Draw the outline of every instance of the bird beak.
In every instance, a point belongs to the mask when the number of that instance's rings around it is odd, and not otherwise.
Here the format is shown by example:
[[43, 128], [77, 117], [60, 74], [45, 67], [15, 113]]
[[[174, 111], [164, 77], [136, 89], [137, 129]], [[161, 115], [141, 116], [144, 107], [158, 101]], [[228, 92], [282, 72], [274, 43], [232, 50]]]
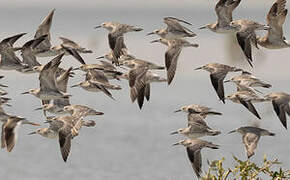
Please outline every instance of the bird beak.
[[81, 69], [79, 67], [77, 68], [72, 69], [72, 71], [79, 70]]
[[29, 94], [29, 91], [21, 93], [22, 94]]
[[199, 70], [203, 68], [201, 67], [197, 67], [199, 68], [195, 68], [194, 70]]
[[36, 131], [32, 132], [27, 135], [31, 135], [36, 134]]
[[105, 113], [101, 112], [96, 112], [96, 115], [103, 115]]
[[175, 132], [171, 132], [170, 135], [173, 135], [178, 134], [178, 131], [173, 131]]
[[172, 146], [180, 145], [180, 142], [176, 142], [178, 143], [172, 144]]
[[0, 84], [0, 87], [9, 87], [6, 85]]
[[152, 35], [156, 33], [153, 32], [149, 32], [151, 33], [146, 34], [146, 36]]
[[174, 113], [175, 113], [183, 111], [179, 109], [179, 110], [174, 111]]
[[205, 26], [201, 27], [197, 29], [205, 29], [207, 27]]
[[102, 59], [106, 57], [103, 56], [99, 56], [101, 57], [97, 57], [96, 59]]
[[95, 29], [103, 27], [100, 25], [95, 27], [93, 28]]
[[230, 134], [236, 132], [236, 130], [233, 130], [231, 131], [227, 133]]
[[230, 80], [225, 80], [224, 83], [226, 83], [230, 82]]
[[78, 84], [71, 86], [71, 88], [76, 87], [78, 87], [80, 85]]
[[26, 123], [34, 126], [42, 126], [39, 124], [31, 122]]
[[152, 43], [159, 42], [159, 40], [154, 40], [149, 43]]
[[33, 109], [37, 111], [38, 110], [42, 110], [43, 108], [44, 107], [40, 107], [35, 109]]

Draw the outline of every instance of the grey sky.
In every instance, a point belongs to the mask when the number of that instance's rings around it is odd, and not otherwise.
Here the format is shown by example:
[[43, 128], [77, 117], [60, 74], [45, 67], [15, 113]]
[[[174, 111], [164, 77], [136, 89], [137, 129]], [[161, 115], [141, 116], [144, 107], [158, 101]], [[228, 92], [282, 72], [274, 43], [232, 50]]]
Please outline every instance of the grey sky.
[[[91, 0], [60, 0], [62, 1], [56, 0], [24, 0], [26, 1], [20, 0], [15, 0], [11, 1], [5, 0], [0, 0], [1, 6], [4, 7], [25, 7], [38, 6], [42, 7], [45, 6], [78, 7], [86, 8], [87, 7], [109, 6], [128, 7], [140, 7], [144, 8], [157, 7], [164, 7], [164, 5], [168, 7], [184, 7], [184, 6], [188, 7], [196, 5], [207, 5], [210, 3], [215, 3], [218, 1], [206, 0], [177, 0], [179, 1], [173, 0], [157, 0], [159, 1], [153, 0], [98, 0], [95, 1]], [[258, 5], [262, 3], [259, 1], [247, 1], [247, 4], [253, 5], [257, 6]], [[272, 0], [264, 0], [263, 2], [267, 1], [272, 2]]]

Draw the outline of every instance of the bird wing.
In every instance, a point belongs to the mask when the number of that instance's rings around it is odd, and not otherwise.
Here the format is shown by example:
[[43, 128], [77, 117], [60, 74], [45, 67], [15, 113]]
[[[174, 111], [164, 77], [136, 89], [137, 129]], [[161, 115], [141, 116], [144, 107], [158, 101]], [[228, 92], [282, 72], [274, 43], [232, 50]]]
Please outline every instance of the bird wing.
[[145, 89], [145, 96], [148, 102], [150, 99], [150, 83], [147, 83]]
[[71, 143], [71, 135], [67, 135], [65, 134], [61, 131], [59, 133], [59, 140], [60, 148], [63, 160], [66, 162], [69, 154], [70, 153]]
[[58, 38], [62, 40], [62, 45], [67, 46], [65, 47], [70, 47], [74, 49], [77, 49], [81, 47], [78, 45], [78, 44], [71, 40], [67, 38], [61, 37]]
[[[287, 122], [285, 110], [286, 109], [289, 105], [282, 102], [281, 100], [277, 99], [278, 100], [274, 100], [273, 99], [272, 104], [277, 115], [284, 127], [287, 129]], [[286, 108], [284, 108], [285, 106]]]
[[182, 49], [181, 47], [176, 45], [171, 45], [173, 46], [169, 46], [169, 47], [165, 54], [165, 64], [167, 72], [167, 81], [169, 85], [172, 81], [175, 75], [176, 70], [177, 66], [177, 61]]
[[201, 172], [202, 159], [200, 149], [196, 149], [192, 147], [188, 147], [186, 148], [188, 157], [194, 171], [198, 178], [200, 178]]
[[66, 44], [61, 44], [61, 47], [67, 52], [80, 62], [82, 64], [86, 64], [84, 60], [77, 51], [76, 49], [66, 46]]
[[48, 35], [44, 35], [29, 41], [25, 43], [22, 47], [22, 54], [21, 54], [23, 58], [23, 63], [27, 64], [29, 67], [40, 66], [42, 65], [37, 61], [37, 60], [34, 54], [34, 52], [33, 50], [43, 41], [44, 41], [47, 36]]
[[1, 41], [1, 45], [3, 43], [8, 44], [11, 48], [17, 40], [21, 37], [27, 33], [21, 33], [16, 35], [15, 35], [11, 37], [6, 38]]
[[56, 77], [55, 77], [58, 67], [61, 62], [61, 58], [63, 57], [64, 53], [63, 53], [59, 55], [46, 64], [41, 71], [39, 76], [40, 86], [41, 89], [57, 90], [58, 92], [58, 88], [56, 84]]
[[71, 67], [64, 72], [58, 77], [57, 78], [57, 87], [61, 90], [59, 91], [66, 92], [67, 92], [67, 88], [68, 80], [70, 75], [70, 71], [71, 72], [73, 68]]
[[40, 37], [44, 35], [48, 35], [47, 36], [44, 41], [43, 41], [36, 47], [37, 51], [45, 51], [50, 49], [51, 45], [50, 39], [51, 41], [50, 30], [54, 13], [55, 9], [53, 9], [45, 18], [39, 26], [35, 34], [34, 38], [36, 38]]
[[94, 69], [90, 69], [90, 71], [89, 69], [86, 75], [86, 80], [95, 81], [97, 81], [104, 84], [109, 84], [108, 78], [106, 76], [103, 71], [98, 70]]
[[70, 152], [71, 146], [71, 142], [72, 136], [71, 131], [71, 127], [70, 127], [66, 125], [64, 125], [64, 126], [59, 132], [59, 143], [62, 156], [63, 160], [66, 162]]
[[252, 63], [253, 59], [252, 61], [252, 55], [251, 42], [248, 34], [242, 32], [238, 32], [236, 35], [238, 42], [240, 46], [243, 51], [244, 55], [245, 55], [247, 60], [251, 67], [253, 67]]
[[192, 32], [192, 31], [185, 27], [180, 24], [179, 22], [182, 22], [189, 25], [193, 25], [192, 24], [183, 20], [173, 17], [166, 17], [165, 19], [164, 17], [164, 22], [167, 26], [167, 29], [172, 32], [180, 32], [194, 34], [194, 35], [196, 34]]
[[283, 29], [282, 27], [285, 21], [287, 14], [288, 9], [285, 9], [286, 4], [286, 0], [277, 0], [272, 6], [267, 15], [267, 23], [270, 27], [267, 35], [270, 41], [273, 40], [279, 39], [283, 39]]
[[234, 9], [238, 6], [241, 1], [242, 0], [221, 0], [216, 4], [215, 9], [216, 13], [218, 17], [218, 22], [219, 26], [228, 26], [233, 19], [232, 18], [232, 13]]
[[225, 76], [226, 78], [226, 73], [218, 72], [210, 74], [210, 78], [213, 86], [219, 98], [219, 99], [223, 101], [223, 103], [225, 103], [224, 96], [224, 87], [223, 83]]
[[5, 136], [5, 130], [4, 132], [5, 123], [2, 124], [1, 138], [1, 147], [2, 149], [6, 147]]
[[[121, 36], [113, 37], [112, 38], [112, 45], [114, 42], [115, 46], [114, 44], [114, 49], [112, 49], [113, 61], [116, 65], [119, 65], [119, 60], [118, 62], [119, 58], [123, 55], [126, 55], [127, 50], [126, 46], [124, 42], [124, 37], [122, 34]], [[113, 45], [112, 46], [113, 48]]]
[[241, 104], [245, 107], [258, 118], [261, 119], [261, 118], [258, 113], [256, 109], [252, 103], [250, 102], [252, 101], [246, 101], [242, 99], [242, 98], [237, 95], [237, 98]]
[[4, 64], [14, 64], [19, 65], [23, 64], [21, 60], [17, 57], [13, 49], [11, 48], [7, 48], [3, 51], [1, 51], [1, 63]]
[[248, 159], [249, 158], [254, 155], [254, 150], [256, 149], [258, 141], [259, 141], [260, 136], [256, 134], [252, 133], [247, 133], [245, 134], [244, 134], [242, 138], [243, 140], [243, 142], [245, 146], [247, 154]]
[[11, 152], [14, 146], [15, 146], [16, 140], [15, 129], [19, 121], [15, 121], [8, 119], [4, 126], [3, 131], [4, 129], [4, 136], [6, 147], [8, 152]]
[[[130, 91], [130, 95], [132, 102], [134, 102], [136, 98], [140, 98], [138, 100], [139, 108], [141, 104], [141, 108], [143, 103], [142, 101], [144, 101], [145, 90], [147, 82], [146, 73], [147, 75], [148, 68], [142, 67], [138, 68], [136, 68], [129, 71], [129, 81]], [[144, 97], [141, 97], [142, 96]]]
[[202, 126], [207, 126], [207, 124], [204, 120], [204, 119], [201, 115], [192, 113], [188, 113], [188, 126], [194, 124], [198, 123], [199, 124], [204, 125]]

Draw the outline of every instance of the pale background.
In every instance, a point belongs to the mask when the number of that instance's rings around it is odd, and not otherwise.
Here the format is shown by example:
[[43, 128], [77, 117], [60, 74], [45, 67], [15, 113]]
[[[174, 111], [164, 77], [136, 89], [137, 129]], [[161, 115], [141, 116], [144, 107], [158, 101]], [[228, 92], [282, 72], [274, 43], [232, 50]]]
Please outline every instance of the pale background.
[[[62, 161], [57, 140], [51, 140], [38, 136], [27, 136], [34, 129], [28, 126], [24, 126], [20, 128], [18, 141], [12, 153], [8, 153], [3, 150], [0, 154], [1, 167], [0, 172], [1, 178], [9, 180], [20, 179], [36, 180], [41, 179], [133, 179], [144, 180], [150, 179], [183, 180], [196, 178], [190, 165], [184, 147], [170, 147], [174, 143], [182, 139], [182, 136], [169, 136], [170, 132], [186, 126], [186, 116], [182, 114], [176, 114], [172, 112], [181, 106], [194, 103], [209, 106], [224, 113], [222, 117], [209, 117], [207, 121], [212, 128], [221, 130], [223, 134], [219, 136], [202, 138], [222, 146], [219, 150], [203, 150], [203, 169], [207, 169], [206, 160], [220, 159], [226, 157], [225, 166], [233, 164], [232, 155], [245, 159], [244, 147], [241, 143], [241, 135], [226, 135], [229, 131], [242, 126], [254, 124], [256, 118], [240, 105], [228, 102], [224, 105], [219, 102], [210, 82], [208, 72], [194, 71], [194, 68], [209, 62], [217, 62], [242, 67], [272, 84], [273, 88], [264, 91], [265, 93], [281, 91], [290, 92], [290, 81], [289, 61], [290, 49], [274, 50], [254, 49], [254, 68], [250, 68], [241, 53], [232, 36], [216, 34], [206, 30], [201, 31], [197, 29], [207, 23], [216, 21], [216, 17], [213, 11], [216, 1], [208, 0], [184, 0], [178, 1], [168, 0], [156, 1], [152, 0], [142, 1], [124, 0], [72, 1], [66, 0], [60, 2], [56, 0], [45, 1], [31, 0], [22, 0], [6, 1], [0, 0], [1, 39], [22, 32], [28, 33], [15, 44], [19, 46], [32, 38], [38, 25], [51, 9], [56, 8], [51, 31], [53, 44], [60, 44], [59, 36], [70, 38], [95, 52], [90, 55], [82, 55], [87, 63], [96, 63], [95, 57], [103, 55], [108, 52], [107, 31], [100, 29], [96, 31], [93, 27], [105, 21], [117, 21], [142, 27], [144, 31], [137, 33], [131, 33], [126, 36], [126, 42], [130, 52], [140, 58], [164, 65], [164, 53], [167, 48], [162, 45], [148, 43], [158, 37], [144, 37], [147, 33], [164, 26], [162, 22], [162, 17], [173, 16], [186, 20], [194, 24], [191, 29], [199, 35], [190, 41], [201, 44], [198, 49], [184, 49], [180, 57], [175, 79], [169, 87], [165, 84], [152, 84], [152, 93], [150, 103], [146, 102], [141, 112], [136, 105], [130, 102], [127, 81], [113, 82], [122, 86], [124, 90], [117, 92], [112, 92], [117, 101], [112, 100], [100, 93], [90, 93], [78, 88], [68, 90], [73, 96], [70, 103], [87, 105], [104, 112], [104, 116], [89, 119], [96, 119], [97, 124], [95, 128], [84, 128], [80, 135], [73, 140], [71, 153], [66, 164]], [[262, 137], [256, 151], [256, 155], [251, 158], [255, 162], [261, 162], [265, 153], [272, 159], [277, 158], [282, 161], [285, 168], [290, 168], [290, 163], [288, 154], [290, 150], [289, 132], [284, 129], [275, 114], [270, 103], [264, 103], [255, 105], [263, 120], [258, 121], [261, 127], [276, 133], [276, 137]], [[37, 74], [25, 75], [12, 71], [0, 71], [6, 78], [0, 82], [9, 85], [9, 95], [12, 99], [11, 108], [5, 108], [9, 113], [25, 117], [30, 120], [40, 123], [44, 121], [43, 113], [33, 110], [42, 104], [37, 98], [29, 95], [25, 96], [20, 93], [39, 86]], [[248, 18], [265, 24], [265, 16], [273, 2], [269, 0], [253, 2], [249, 0], [241, 3], [234, 13], [234, 18]], [[66, 67], [79, 65], [72, 57], [65, 57], [61, 66]], [[69, 81], [69, 86], [83, 80], [79, 72], [75, 77]], [[289, 16], [284, 27], [285, 37], [289, 39]], [[229, 84], [225, 86], [226, 95], [234, 92], [234, 86]], [[40, 58], [40, 62], [46, 62], [51, 58]], [[235, 75], [230, 73], [228, 77]]]

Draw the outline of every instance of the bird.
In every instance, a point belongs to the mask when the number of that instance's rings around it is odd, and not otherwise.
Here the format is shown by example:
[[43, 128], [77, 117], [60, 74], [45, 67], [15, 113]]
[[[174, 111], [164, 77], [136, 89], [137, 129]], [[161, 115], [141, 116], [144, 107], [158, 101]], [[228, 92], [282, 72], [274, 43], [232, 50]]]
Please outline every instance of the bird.
[[[37, 130], [29, 134], [39, 134], [45, 137], [51, 138], [55, 138], [58, 137], [59, 141], [60, 148], [63, 160], [66, 162], [70, 152], [71, 148], [71, 140], [78, 135], [81, 128], [84, 124], [83, 118], [78, 118], [71, 116], [64, 116], [60, 117], [52, 117], [48, 118], [46, 122], [50, 124], [49, 128], [45, 130]], [[44, 133], [48, 131], [51, 134], [46, 134]], [[56, 134], [56, 136], [52, 135]]]
[[205, 106], [194, 104], [192, 104], [190, 105], [183, 106], [179, 109], [174, 111], [174, 113], [180, 112], [184, 112], [190, 114], [188, 115], [193, 114], [197, 114], [203, 117], [204, 118], [206, 118], [207, 115], [222, 115], [222, 113], [216, 111], [212, 111], [212, 108], [207, 107]]
[[54, 46], [50, 49], [53, 51], [57, 51], [59, 55], [65, 51], [64, 47], [67, 48], [73, 49], [74, 50], [79, 53], [85, 53], [83, 54], [89, 53], [93, 53], [93, 51], [80, 46], [80, 45], [75, 42], [74, 41], [64, 37], [59, 37], [59, 39], [63, 42], [60, 45]]
[[256, 87], [271, 88], [272, 86], [272, 85], [261, 80], [254, 76], [250, 73], [246, 71], [241, 71], [243, 72], [239, 75], [231, 78], [231, 79], [224, 81], [224, 83], [231, 82], [235, 83], [237, 85], [247, 86], [250, 87]]
[[157, 40], [151, 41], [151, 43], [159, 42], [168, 46], [168, 48], [165, 54], [165, 65], [167, 72], [167, 79], [168, 85], [170, 85], [175, 75], [176, 70], [177, 66], [177, 61], [183, 47], [196, 47], [196, 48], [200, 45], [196, 44], [193, 44], [189, 42], [184, 39], [179, 39], [169, 40], [163, 39], [159, 39]]
[[[67, 112], [64, 109], [64, 107], [70, 105], [70, 103], [69, 98], [60, 98], [58, 99], [53, 99], [52, 103], [43, 104], [43, 106], [39, 108], [34, 109], [37, 110], [43, 110], [45, 115], [46, 115], [46, 111], [47, 111], [54, 114], [63, 114]], [[68, 69], [58, 77], [57, 76], [56, 82], [57, 86], [61, 92], [66, 93], [67, 93], [67, 86], [69, 77], [71, 72], [73, 68], [71, 67]]]
[[242, 69], [226, 65], [217, 63], [211, 63], [204, 65], [195, 69], [195, 70], [199, 70], [201, 69], [210, 72], [210, 76], [211, 82], [220, 100], [224, 103], [225, 103], [224, 87], [223, 83], [224, 79], [228, 73], [229, 72], [234, 72], [243, 71]]
[[82, 105], [68, 105], [64, 107], [64, 109], [65, 111], [70, 113], [72, 115], [70, 116], [77, 117], [84, 117], [89, 116], [102, 115], [105, 113], [98, 111], [97, 111], [89, 107]]
[[95, 27], [96, 28], [101, 28], [101, 27], [106, 29], [109, 31], [108, 38], [109, 45], [112, 51], [113, 58], [113, 62], [117, 65], [119, 65], [119, 64], [118, 60], [121, 55], [126, 54], [127, 54], [127, 50], [126, 46], [124, 42], [124, 34], [130, 32], [138, 32], [144, 30], [141, 28], [126, 24], [122, 24], [117, 22], [105, 22], [100, 25]]
[[[51, 41], [51, 36], [50, 31], [55, 10], [54, 8], [44, 19], [38, 27], [38, 28], [35, 34], [34, 38], [38, 38], [44, 35], [48, 35], [47, 36], [44, 41], [39, 44], [40, 45], [35, 48], [35, 55], [39, 57], [47, 57], [56, 56], [65, 52], [65, 56], [66, 55], [72, 54], [70, 53], [65, 50], [65, 48], [69, 49], [73, 49], [75, 52], [80, 53], [92, 53], [92, 51], [82, 47], [73, 41], [67, 38], [63, 37], [59, 37], [62, 42], [60, 45], [52, 46]], [[78, 59], [77, 55], [72, 55], [74, 56]]]
[[43, 104], [45, 104], [44, 102], [49, 100], [62, 98], [66, 98], [70, 97], [70, 95], [66, 93], [61, 92], [57, 86], [56, 79], [56, 72], [59, 65], [64, 54], [63, 52], [62, 54], [61, 54], [57, 56], [47, 63], [41, 71], [39, 77], [40, 84], [40, 88], [36, 89], [31, 89], [26, 92], [21, 93], [24, 94], [31, 94], [42, 100]]
[[265, 96], [265, 98], [271, 101], [272, 101], [272, 103], [274, 110], [275, 111], [283, 126], [287, 129], [287, 123], [286, 112], [290, 117], [290, 109], [289, 105], [290, 99], [290, 94], [289, 94], [282, 92], [279, 92], [275, 93], [271, 93]]
[[182, 145], [186, 147], [187, 154], [192, 167], [198, 179], [199, 178], [200, 178], [202, 172], [201, 168], [202, 164], [202, 161], [201, 150], [204, 148], [219, 149], [219, 145], [214, 144], [211, 142], [206, 141], [198, 139], [185, 139], [187, 140], [183, 140], [172, 145], [174, 146], [178, 145]]
[[233, 20], [232, 16], [232, 12], [236, 9], [239, 4], [240, 4], [241, 0], [219, 0], [215, 7], [215, 11], [218, 18], [216, 23], [206, 24], [205, 26], [198, 28], [201, 29], [208, 29], [214, 32], [219, 33], [229, 33], [234, 32], [233, 28], [230, 25], [230, 24]]
[[166, 68], [164, 66], [160, 66], [154, 63], [144, 60], [135, 58], [136, 57], [128, 56], [122, 56], [124, 57], [120, 58], [121, 59], [120, 64], [132, 69], [134, 68], [141, 67], [148, 67], [148, 69], [153, 70], [162, 70]]
[[37, 60], [36, 56], [35, 55], [34, 49], [43, 41], [47, 38], [48, 35], [44, 35], [37, 38], [31, 40], [27, 42], [22, 46], [21, 51], [21, 55], [23, 60], [24, 61], [22, 62], [29, 66], [27, 67], [26, 67], [20, 71], [27, 73], [31, 73], [36, 72], [34, 68], [36, 66], [41, 66], [41, 65]]
[[252, 55], [252, 50], [251, 43], [253, 43], [254, 44], [256, 48], [258, 48], [256, 35], [255, 30], [268, 30], [269, 28], [270, 27], [250, 20], [245, 19], [241, 19], [239, 20], [235, 20], [230, 23], [230, 24], [236, 33], [236, 37], [239, 44], [250, 66], [253, 67], [252, 62], [253, 62]]
[[88, 81], [92, 82], [93, 83], [105, 86], [108, 89], [115, 90], [119, 90], [123, 89], [118, 85], [116, 85], [110, 84], [110, 83], [104, 72], [101, 70], [96, 69], [92, 69], [87, 71], [85, 80]]
[[228, 99], [232, 101], [233, 102], [242, 104], [245, 107], [253, 114], [258, 118], [261, 119], [261, 118], [256, 109], [252, 103], [256, 103], [261, 102], [268, 101], [268, 99], [264, 97], [258, 95], [254, 92], [252, 91], [242, 90], [244, 91], [239, 91], [230, 95], [229, 95], [225, 98]]
[[144, 97], [146, 97], [147, 101], [149, 101], [150, 95], [150, 82], [147, 75], [146, 75], [148, 71], [148, 67], [139, 67], [130, 70], [128, 76], [130, 91], [130, 97], [133, 104], [137, 98], [138, 105], [141, 110], [144, 102]]
[[171, 135], [177, 134], [181, 134], [191, 139], [193, 138], [197, 138], [205, 136], [215, 136], [221, 134], [221, 132], [217, 130], [214, 130], [208, 126], [207, 125], [205, 122], [201, 123], [197, 121], [191, 121], [188, 127], [179, 129], [178, 130], [171, 133]]
[[117, 85], [114, 85], [110, 84], [104, 73], [104, 72], [94, 69], [90, 69], [92, 70], [88, 70], [85, 81], [83, 81], [79, 83], [72, 86], [70, 87], [80, 87], [88, 91], [93, 92], [102, 92], [112, 99], [115, 100], [112, 95], [108, 90], [108, 89], [117, 90], [121, 90], [121, 87]]
[[40, 126], [40, 125], [29, 121], [24, 118], [15, 116], [9, 116], [4, 122], [2, 126], [1, 139], [1, 148], [6, 148], [7, 151], [10, 152], [12, 151], [16, 143], [17, 131], [17, 126], [18, 128], [20, 124], [29, 124], [35, 126]]
[[270, 49], [278, 49], [290, 47], [290, 45], [286, 40], [286, 39], [283, 34], [283, 25], [285, 22], [288, 11], [289, 10], [285, 9], [286, 4], [286, 0], [276, 0], [274, 4], [272, 6], [269, 12], [268, 12], [266, 20], [267, 20], [267, 24], [269, 27], [267, 34], [263, 37], [257, 37], [257, 41], [260, 46]]
[[[16, 41], [20, 38], [26, 34], [27, 33], [21, 33], [4, 39], [0, 42], [0, 50], [1, 58], [0, 65], [0, 69], [5, 70], [15, 70], [19, 71], [28, 66], [25, 64], [16, 56], [14, 47], [13, 46]], [[18, 49], [17, 47], [16, 49]]]
[[163, 20], [163, 21], [167, 26], [167, 27], [163, 29], [159, 29], [147, 34], [147, 35], [151, 35], [155, 34], [161, 37], [161, 38], [170, 40], [183, 38], [188, 37], [193, 37], [197, 36], [196, 34], [187, 28], [181, 25], [180, 22], [184, 23], [188, 25], [192, 25], [192, 24], [183, 20], [173, 17], [165, 17]]
[[244, 126], [246, 127], [241, 127], [232, 131], [229, 132], [229, 134], [232, 133], [237, 132], [243, 135], [242, 137], [243, 143], [244, 143], [247, 155], [247, 158], [249, 158], [253, 156], [255, 154], [254, 151], [256, 148], [259, 140], [261, 136], [275, 136], [275, 134], [264, 129], [258, 127], [250, 126]]
[[54, 14], [55, 10], [56, 9], [52, 9], [47, 16], [46, 16], [38, 27], [34, 36], [34, 38], [38, 38], [44, 35], [48, 35], [47, 36], [44, 41], [43, 41], [35, 48], [34, 52], [36, 56], [42, 57], [55, 56], [57, 55], [55, 51], [51, 51], [51, 46], [52, 48], [51, 41], [51, 36], [50, 31]]
[[82, 64], [80, 67], [72, 69], [75, 70], [81, 70], [85, 72], [88, 72], [88, 70], [94, 69], [103, 71], [108, 80], [115, 79], [120, 80], [120, 76], [122, 76], [123, 72], [119, 71], [115, 66], [108, 62], [100, 60], [101, 64]]

